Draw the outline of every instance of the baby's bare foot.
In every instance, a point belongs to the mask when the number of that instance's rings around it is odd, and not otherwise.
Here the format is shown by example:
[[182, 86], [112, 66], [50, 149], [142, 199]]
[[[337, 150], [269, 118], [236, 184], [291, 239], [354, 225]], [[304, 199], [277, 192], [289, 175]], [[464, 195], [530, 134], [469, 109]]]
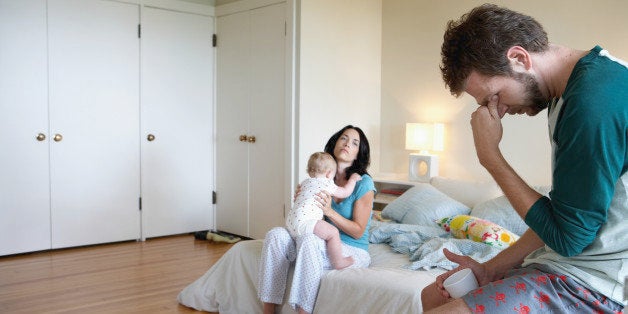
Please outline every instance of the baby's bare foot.
[[349, 256], [350, 257], [344, 257], [334, 265], [334, 269], [338, 270], [343, 269], [350, 266], [354, 263], [354, 259], [353, 258]]

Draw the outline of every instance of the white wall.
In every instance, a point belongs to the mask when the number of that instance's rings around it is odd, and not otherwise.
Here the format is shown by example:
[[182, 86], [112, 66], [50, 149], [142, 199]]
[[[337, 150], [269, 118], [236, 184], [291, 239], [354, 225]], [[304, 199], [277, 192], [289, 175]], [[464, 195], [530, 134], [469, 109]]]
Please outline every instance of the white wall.
[[[487, 1], [463, 0], [384, 0], [382, 11], [382, 46], [381, 162], [380, 167], [381, 172], [407, 173], [409, 151], [404, 150], [405, 122], [444, 122], [446, 126], [445, 151], [440, 153], [440, 175], [453, 178], [485, 181], [491, 179], [489, 175], [478, 163], [469, 122], [471, 114], [477, 106], [472, 98], [467, 96], [457, 99], [450, 95], [441, 79], [439, 67], [442, 38], [447, 20], [458, 18], [473, 7]], [[628, 9], [628, 1], [622, 0], [533, 0], [525, 1], [505, 0], [492, 2], [531, 15], [544, 25], [551, 42], [585, 50], [591, 49], [596, 43], [620, 58], [628, 60], [628, 20], [624, 17]], [[546, 111], [533, 118], [522, 116], [508, 116], [504, 118], [504, 135], [501, 147], [505, 156], [517, 172], [532, 185], [550, 184], [550, 148], [548, 140]]]
[[352, 124], [361, 128], [367, 135], [371, 148], [372, 165], [369, 172], [378, 172], [380, 144], [380, 112], [382, 0], [302, 0], [300, 4], [299, 69], [298, 79], [299, 89], [297, 112], [297, 170], [299, 182], [307, 177], [305, 170], [308, 156], [315, 151], [322, 151], [327, 141], [332, 134], [348, 124]]

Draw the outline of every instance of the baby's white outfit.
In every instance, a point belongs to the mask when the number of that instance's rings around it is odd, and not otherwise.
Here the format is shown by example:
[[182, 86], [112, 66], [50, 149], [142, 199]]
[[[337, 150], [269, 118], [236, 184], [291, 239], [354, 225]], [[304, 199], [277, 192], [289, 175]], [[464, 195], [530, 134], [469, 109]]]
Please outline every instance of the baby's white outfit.
[[291, 236], [295, 237], [306, 234], [312, 234], [317, 221], [323, 219], [323, 213], [322, 209], [318, 207], [318, 203], [315, 198], [315, 195], [322, 191], [326, 191], [333, 195], [338, 187], [331, 178], [306, 178], [301, 184], [301, 190], [295, 201], [294, 207], [291, 209], [286, 218], [286, 227]]

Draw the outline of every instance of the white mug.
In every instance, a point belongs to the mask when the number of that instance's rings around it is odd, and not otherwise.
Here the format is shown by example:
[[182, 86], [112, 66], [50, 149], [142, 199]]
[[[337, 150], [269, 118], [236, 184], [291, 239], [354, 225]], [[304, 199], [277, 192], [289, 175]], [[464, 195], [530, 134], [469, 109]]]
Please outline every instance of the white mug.
[[465, 268], [453, 274], [446, 279], [443, 283], [444, 288], [447, 290], [452, 298], [459, 298], [463, 296], [472, 290], [478, 288], [478, 283], [471, 269]]

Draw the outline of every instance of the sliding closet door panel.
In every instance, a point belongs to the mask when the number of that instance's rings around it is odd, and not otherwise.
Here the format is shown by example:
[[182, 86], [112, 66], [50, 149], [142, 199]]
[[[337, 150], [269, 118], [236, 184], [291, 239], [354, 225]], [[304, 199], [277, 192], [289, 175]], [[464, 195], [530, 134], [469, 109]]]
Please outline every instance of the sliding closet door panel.
[[139, 136], [139, 40], [137, 36], [139, 9], [137, 5], [106, 1], [90, 0], [49, 0], [48, 4], [49, 20], [50, 85], [51, 179], [52, 244], [54, 248], [135, 239], [140, 238], [139, 187], [140, 147]]
[[[212, 38], [214, 21], [211, 17], [152, 8], [145, 8], [142, 13], [142, 139], [142, 221], [144, 238], [211, 229], [213, 225], [212, 192], [213, 175], [212, 171], [213, 163], [213, 55]], [[155, 139], [148, 141], [149, 135], [153, 135]]]
[[216, 186], [217, 192], [216, 219], [217, 229], [249, 237], [248, 194], [248, 157], [248, 150], [250, 145], [246, 139], [240, 141], [240, 136], [249, 137], [249, 102], [252, 101], [249, 94], [250, 52], [252, 48], [250, 42], [250, 32], [249, 11], [217, 18], [218, 45], [217, 50], [217, 117], [217, 134], [216, 145], [217, 149]]
[[263, 238], [268, 230], [284, 223], [284, 190], [285, 172], [289, 164], [285, 160], [285, 77], [285, 4], [281, 3], [257, 9], [251, 11], [251, 30], [252, 48], [251, 79], [251, 111], [250, 132], [256, 136], [256, 143], [250, 146], [250, 199], [251, 231], [251, 238]]
[[48, 128], [47, 79], [46, 14], [46, 0], [17, 1], [13, 0], [0, 0], [0, 168], [0, 255], [47, 249], [51, 248], [50, 235], [50, 220], [48, 154], [49, 135]]

